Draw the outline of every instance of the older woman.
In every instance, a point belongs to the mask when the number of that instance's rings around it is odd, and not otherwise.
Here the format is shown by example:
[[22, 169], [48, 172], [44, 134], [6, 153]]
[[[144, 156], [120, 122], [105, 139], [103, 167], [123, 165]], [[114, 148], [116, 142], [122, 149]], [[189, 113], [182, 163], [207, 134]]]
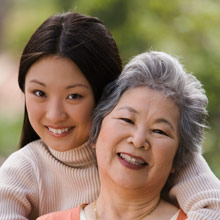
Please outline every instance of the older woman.
[[149, 219], [154, 220], [160, 219], [167, 220], [186, 219], [186, 215], [176, 206], [166, 199], [166, 193], [172, 180], [181, 168], [185, 167], [188, 163], [200, 150], [205, 122], [207, 98], [200, 82], [192, 74], [186, 74], [178, 60], [163, 52], [150, 52], [138, 55], [126, 65], [123, 72], [114, 86], [107, 91], [103, 100], [96, 109], [91, 134], [90, 143], [95, 147], [100, 176], [101, 188], [98, 199], [92, 203], [72, 209], [43, 216], [39, 220], [48, 219], [72, 219], [91, 220], [104, 219], [125, 220], [132, 219], [145, 220]]

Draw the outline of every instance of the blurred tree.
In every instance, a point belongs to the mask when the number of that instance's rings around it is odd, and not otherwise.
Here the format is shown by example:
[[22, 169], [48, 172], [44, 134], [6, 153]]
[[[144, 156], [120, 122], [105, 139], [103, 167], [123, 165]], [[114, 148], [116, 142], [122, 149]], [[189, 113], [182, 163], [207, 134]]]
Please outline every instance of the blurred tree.
[[56, 3], [57, 9], [58, 7], [60, 11], [69, 11], [74, 3], [74, 0], [55, 0], [55, 5]]
[[10, 0], [0, 0], [0, 50], [2, 49], [4, 34], [3, 30], [4, 26], [3, 27], [4, 23], [4, 20], [6, 16], [7, 12], [7, 11], [9, 7]]

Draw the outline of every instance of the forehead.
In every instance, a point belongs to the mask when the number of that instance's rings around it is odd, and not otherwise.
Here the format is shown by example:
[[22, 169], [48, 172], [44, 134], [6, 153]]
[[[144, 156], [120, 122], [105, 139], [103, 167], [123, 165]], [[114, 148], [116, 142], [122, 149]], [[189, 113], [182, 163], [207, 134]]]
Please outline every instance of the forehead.
[[[88, 84], [89, 84], [87, 80], [84, 75], [76, 64], [71, 60], [69, 58], [56, 56], [55, 55], [51, 55], [51, 56], [44, 57], [39, 60], [32, 65], [28, 71], [26, 76], [26, 80], [34, 78], [50, 82], [54, 82], [57, 81], [60, 83], [64, 83], [64, 82], [68, 83], [69, 80], [82, 82]], [[56, 81], [55, 79], [56, 76]]]
[[113, 110], [123, 109], [123, 106], [128, 106], [135, 110], [136, 111], [142, 111], [142, 112], [146, 111], [165, 112], [169, 113], [170, 110], [175, 111], [179, 113], [179, 110], [177, 106], [171, 98], [167, 97], [166, 96], [162, 91], [152, 89], [146, 86], [141, 86], [143, 87], [138, 87], [129, 89], [124, 92]]
[[[155, 100], [155, 98], [157, 98], [156, 100], [167, 100], [167, 99], [164, 93], [161, 91], [154, 89], [152, 89], [147, 86], [138, 86], [140, 87], [131, 88], [127, 89], [121, 96], [117, 104], [124, 103], [131, 103], [131, 104], [135, 102], [135, 103], [139, 101], [141, 99], [146, 101], [147, 102], [152, 101], [150, 100]], [[144, 103], [139, 103], [142, 104]]]

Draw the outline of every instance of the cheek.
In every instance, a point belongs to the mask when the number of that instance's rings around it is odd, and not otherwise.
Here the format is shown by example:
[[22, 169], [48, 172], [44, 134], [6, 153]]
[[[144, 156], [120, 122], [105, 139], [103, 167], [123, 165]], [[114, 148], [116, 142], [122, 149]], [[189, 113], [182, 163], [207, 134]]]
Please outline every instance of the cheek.
[[91, 100], [90, 102], [86, 103], [77, 109], [79, 110], [75, 111], [77, 112], [79, 119], [80, 117], [82, 121], [87, 121], [87, 124], [88, 122], [91, 126], [92, 113], [94, 109], [95, 105], [94, 101]]
[[115, 140], [115, 136], [116, 132], [115, 129], [118, 128], [113, 125], [115, 124], [110, 121], [112, 120], [108, 120], [106, 119], [108, 118], [104, 119], [101, 125], [100, 131], [97, 139], [97, 144], [103, 146], [101, 147], [105, 147], [108, 144], [113, 144], [114, 140]]
[[110, 121], [103, 121], [98, 138], [97, 137], [96, 148], [96, 152], [98, 160], [100, 160], [100, 164], [101, 162], [103, 167], [104, 165], [105, 164], [110, 164], [113, 159], [114, 159], [117, 148], [121, 140], [120, 136], [118, 136], [118, 132], [119, 133], [116, 129], [114, 122]]
[[108, 141], [108, 137], [107, 136], [103, 136], [98, 140], [97, 140], [95, 148], [96, 148], [96, 153], [97, 161], [99, 168], [100, 171], [106, 170], [107, 167], [111, 164], [112, 156], [113, 151], [111, 143]]
[[113, 144], [113, 139], [111, 135], [111, 128], [110, 123], [105, 123], [105, 121], [103, 120], [99, 134], [95, 145], [97, 157], [97, 160], [101, 159], [102, 161], [102, 158], [106, 158], [106, 153], [111, 151], [111, 148]]
[[85, 102], [78, 105], [66, 105], [65, 109], [70, 118], [71, 118], [75, 121], [79, 123], [83, 126], [87, 126], [90, 127], [91, 125], [92, 117], [92, 113], [94, 109], [94, 102], [92, 101], [88, 102]]
[[163, 147], [163, 145], [159, 147], [154, 151], [154, 155], [155, 159], [160, 166], [163, 167], [171, 168], [172, 166], [173, 162], [176, 152], [177, 147], [175, 147], [175, 145], [166, 146], [164, 145]]
[[32, 119], [40, 117], [41, 113], [42, 115], [43, 110], [42, 106], [41, 106], [30, 99], [26, 99], [26, 106], [29, 119], [32, 120]]
[[79, 124], [84, 127], [88, 127], [89, 129], [91, 128], [92, 116], [92, 110], [94, 109], [84, 109], [81, 108], [77, 109], [73, 109], [75, 110], [71, 112], [72, 118], [77, 121], [78, 121]]

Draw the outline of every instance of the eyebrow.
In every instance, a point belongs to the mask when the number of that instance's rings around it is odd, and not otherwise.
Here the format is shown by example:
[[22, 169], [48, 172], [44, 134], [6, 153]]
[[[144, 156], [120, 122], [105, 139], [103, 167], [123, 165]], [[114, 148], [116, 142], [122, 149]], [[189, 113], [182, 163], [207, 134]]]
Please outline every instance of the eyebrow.
[[[77, 87], [82, 87], [89, 88], [89, 86], [84, 84], [78, 83], [79, 84], [70, 85], [65, 88], [68, 89], [69, 89]], [[47, 86], [43, 83], [37, 80], [32, 80], [29, 82], [36, 83], [45, 87]]]
[[133, 113], [138, 114], [138, 113], [134, 108], [127, 106], [125, 106], [118, 109], [119, 110], [127, 110]]
[[84, 84], [79, 83], [79, 84], [70, 85], [65, 88], [68, 89], [78, 87], [82, 87], [89, 88], [89, 86]]
[[41, 82], [40, 82], [37, 80], [30, 80], [30, 83], [36, 83], [41, 85], [45, 87], [47, 86], [43, 83]]

